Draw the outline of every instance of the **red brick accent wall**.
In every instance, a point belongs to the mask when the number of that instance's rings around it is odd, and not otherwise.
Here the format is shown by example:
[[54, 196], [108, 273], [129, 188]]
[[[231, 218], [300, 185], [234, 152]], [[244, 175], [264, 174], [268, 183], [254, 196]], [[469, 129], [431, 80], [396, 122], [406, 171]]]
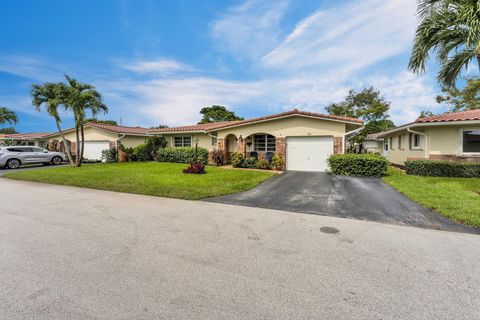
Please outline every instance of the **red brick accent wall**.
[[217, 146], [218, 150], [223, 150], [224, 152], [228, 151], [226, 149], [225, 142], [223, 138], [218, 138], [217, 141]]
[[285, 159], [286, 153], [286, 139], [283, 137], [277, 137], [276, 140], [276, 154], [282, 155]]
[[246, 143], [244, 138], [240, 137], [237, 140], [237, 152], [241, 154], [246, 154]]
[[334, 137], [334, 145], [333, 152], [335, 155], [338, 154], [342, 154], [343, 152], [343, 137]]

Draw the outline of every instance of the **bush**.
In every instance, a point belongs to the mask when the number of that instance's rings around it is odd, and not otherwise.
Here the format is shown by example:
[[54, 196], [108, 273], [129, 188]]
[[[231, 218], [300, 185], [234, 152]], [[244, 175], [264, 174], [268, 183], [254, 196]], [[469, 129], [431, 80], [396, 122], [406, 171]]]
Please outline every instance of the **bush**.
[[254, 157], [253, 157], [244, 158], [244, 159], [242, 163], [242, 167], [245, 168], [257, 168], [257, 159]]
[[191, 163], [195, 161], [199, 161], [203, 164], [207, 164], [208, 160], [208, 150], [204, 148], [198, 147], [197, 150], [197, 159], [195, 159], [195, 148], [191, 147], [169, 147], [167, 148], [162, 148], [157, 151], [156, 157], [156, 161], [161, 162], [186, 163]]
[[121, 149], [123, 151], [127, 154], [127, 157], [128, 161], [138, 161], [134, 153], [135, 152], [135, 148], [133, 147], [125, 147], [122, 145], [123, 150]]
[[285, 162], [283, 156], [278, 154], [275, 154], [272, 158], [271, 165], [274, 169], [279, 170], [283, 170]]
[[258, 160], [256, 164], [256, 168], [261, 169], [271, 169], [271, 165], [269, 161], [265, 160]]
[[244, 155], [237, 152], [233, 152], [230, 157], [230, 160], [233, 167], [242, 167], [244, 159]]
[[103, 150], [101, 154], [101, 160], [109, 163], [118, 162], [118, 153], [116, 148], [112, 147], [111, 148]]
[[209, 156], [214, 166], [221, 166], [225, 164], [226, 161], [225, 152], [221, 150], [220, 150], [215, 149], [210, 151], [210, 156]]
[[152, 159], [150, 153], [149, 146], [148, 148], [147, 144], [140, 144], [135, 147], [133, 153], [133, 158], [135, 158], [135, 161], [138, 161], [142, 162], [151, 161]]
[[410, 160], [405, 162], [406, 173], [410, 175], [427, 176], [449, 177], [472, 178], [480, 178], [480, 163], [473, 163], [441, 161], [425, 160]]
[[201, 162], [197, 161], [190, 163], [189, 167], [183, 170], [183, 173], [188, 174], [204, 174], [206, 173], [205, 169], [205, 165]]
[[388, 162], [385, 157], [371, 154], [341, 154], [337, 155], [333, 155], [328, 158], [330, 169], [333, 174], [341, 175], [364, 176], [382, 176], [386, 171]]
[[167, 143], [166, 139], [162, 136], [152, 136], [147, 139], [146, 144], [150, 158], [149, 160], [154, 160], [157, 153], [159, 149], [164, 148], [166, 147]]

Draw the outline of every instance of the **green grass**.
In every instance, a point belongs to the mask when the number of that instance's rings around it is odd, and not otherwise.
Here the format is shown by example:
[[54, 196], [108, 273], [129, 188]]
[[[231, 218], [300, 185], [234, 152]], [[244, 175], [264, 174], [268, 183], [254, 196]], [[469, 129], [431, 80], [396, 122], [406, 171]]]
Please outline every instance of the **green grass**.
[[242, 170], [225, 169], [207, 166], [207, 173], [202, 175], [190, 174], [183, 174], [182, 169], [186, 168], [187, 164], [164, 163], [150, 162], [148, 163], [130, 163], [96, 164], [85, 165], [79, 168], [67, 167], [43, 170], [34, 170], [5, 174], [6, 178], [80, 187], [148, 195], [166, 197], [186, 199], [198, 199], [234, 193], [251, 189], [260, 183], [274, 175], [274, 173]]
[[433, 209], [440, 214], [446, 216], [452, 220], [476, 227], [480, 227], [480, 179], [476, 178], [458, 178], [428, 177], [407, 175], [397, 168], [390, 167], [386, 175], [383, 179], [402, 193], [416, 202], [426, 207]]

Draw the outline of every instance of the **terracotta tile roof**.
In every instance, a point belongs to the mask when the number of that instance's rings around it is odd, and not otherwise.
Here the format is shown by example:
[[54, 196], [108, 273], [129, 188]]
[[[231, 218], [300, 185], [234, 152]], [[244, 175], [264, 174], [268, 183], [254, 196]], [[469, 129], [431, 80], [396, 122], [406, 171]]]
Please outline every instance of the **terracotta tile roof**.
[[199, 131], [201, 132], [211, 130], [216, 128], [217, 127], [222, 126], [226, 124], [231, 124], [236, 123], [241, 121], [223, 121], [225, 122], [221, 122], [202, 124], [191, 125], [176, 127], [166, 128], [154, 129], [150, 129], [149, 131], [150, 133], [175, 132], [190, 132]]
[[47, 137], [51, 133], [19, 133], [15, 134], [5, 134], [3, 138], [8, 139], [16, 139], [20, 140], [35, 139], [39, 139]]
[[95, 127], [101, 129], [112, 132], [124, 134], [138, 134], [142, 135], [143, 134], [147, 134], [149, 130], [148, 128], [138, 127], [133, 127], [121, 126], [106, 124], [93, 122], [89, 122], [84, 125], [86, 126]]
[[309, 112], [300, 111], [297, 109], [285, 112], [262, 117], [243, 120], [235, 121], [229, 121], [214, 123], [193, 125], [177, 127], [157, 129], [153, 129], [149, 131], [150, 133], [173, 132], [211, 131], [216, 129], [220, 129], [227, 128], [233, 126], [242, 125], [262, 121], [278, 118], [286, 117], [296, 115], [306, 116], [309, 117], [322, 119], [342, 121], [363, 124], [363, 121], [355, 118], [339, 116], [324, 114]]
[[432, 116], [423, 118], [419, 118], [415, 120], [415, 123], [421, 123], [442, 122], [463, 121], [480, 120], [480, 109], [475, 109], [477, 110], [472, 110], [460, 112], [455, 112]]

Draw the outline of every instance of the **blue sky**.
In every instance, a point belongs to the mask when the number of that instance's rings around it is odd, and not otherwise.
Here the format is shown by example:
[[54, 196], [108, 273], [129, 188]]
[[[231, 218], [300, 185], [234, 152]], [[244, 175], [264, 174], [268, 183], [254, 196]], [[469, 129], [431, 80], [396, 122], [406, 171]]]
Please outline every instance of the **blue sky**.
[[[360, 89], [372, 85], [381, 90], [386, 99], [392, 102], [391, 117], [398, 125], [413, 120], [421, 110], [442, 111], [445, 107], [433, 102], [438, 89], [435, 79], [436, 65], [430, 65], [426, 75], [412, 75], [406, 68], [416, 23], [416, 0], [367, 0], [333, 1], [253, 0], [151, 1], [147, 0], [15, 1], [1, 2], [0, 20], [0, 105], [17, 111], [21, 119], [16, 129], [22, 132], [55, 131], [54, 122], [43, 112], [36, 112], [31, 104], [29, 93], [31, 84], [61, 80], [64, 73], [94, 85], [103, 95], [111, 112], [98, 118], [121, 120], [124, 125], [150, 126], [159, 124], [176, 125], [195, 123], [200, 119], [199, 110], [205, 106], [215, 104], [225, 105], [243, 117], [254, 117], [297, 108], [309, 111], [324, 112], [324, 107], [334, 101], [340, 101], [350, 88]], [[63, 127], [71, 126], [71, 117], [64, 115]]]

